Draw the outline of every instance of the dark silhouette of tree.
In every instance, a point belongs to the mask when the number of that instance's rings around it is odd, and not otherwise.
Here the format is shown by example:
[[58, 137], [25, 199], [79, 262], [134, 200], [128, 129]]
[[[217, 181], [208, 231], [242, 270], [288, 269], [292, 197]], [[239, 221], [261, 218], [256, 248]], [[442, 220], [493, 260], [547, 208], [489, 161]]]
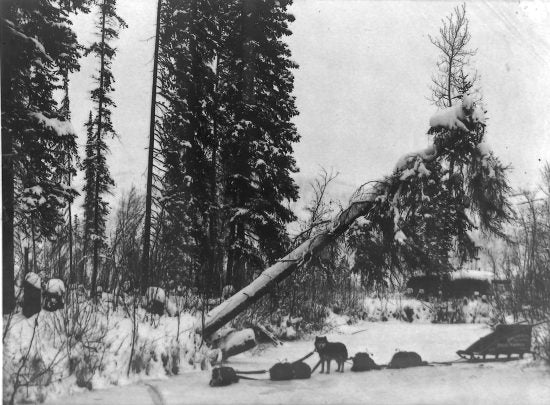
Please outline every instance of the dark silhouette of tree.
[[[71, 201], [77, 193], [66, 184], [66, 179], [75, 172], [74, 166], [76, 147], [74, 131], [59, 109], [53, 93], [61, 88], [60, 84], [64, 72], [71, 72], [79, 69], [78, 60], [80, 49], [69, 21], [64, 2], [40, 0], [23, 2], [7, 0], [2, 2], [1, 34], [2, 38], [2, 180], [3, 202], [3, 288], [4, 312], [10, 312], [14, 307], [14, 231], [32, 229], [34, 246], [36, 239], [54, 235], [57, 227], [64, 223], [63, 214], [67, 201]], [[88, 12], [87, 1], [72, 1], [71, 10], [75, 12]], [[35, 254], [33, 258], [34, 265], [37, 259]]]
[[[113, 90], [114, 78], [111, 69], [112, 61], [116, 54], [116, 50], [111, 44], [118, 36], [118, 29], [126, 27], [126, 23], [116, 14], [116, 0], [103, 0], [98, 4], [99, 10], [99, 20], [96, 26], [100, 40], [92, 44], [86, 51], [86, 55], [94, 54], [99, 60], [98, 76], [94, 77], [99, 86], [91, 91], [91, 97], [97, 107], [93, 123], [92, 139], [90, 140], [91, 156], [83, 161], [84, 170], [88, 171], [93, 180], [92, 184], [86, 183], [85, 193], [87, 197], [91, 192], [92, 198], [93, 212], [85, 211], [85, 224], [87, 228], [86, 235], [90, 238], [93, 251], [91, 286], [90, 293], [92, 297], [96, 296], [97, 279], [99, 268], [99, 252], [105, 245], [105, 223], [109, 210], [108, 205], [103, 198], [114, 185], [106, 161], [106, 156], [109, 150], [106, 141], [107, 136], [116, 136], [111, 119], [111, 109], [115, 104], [109, 95]], [[87, 189], [88, 184], [93, 189]]]

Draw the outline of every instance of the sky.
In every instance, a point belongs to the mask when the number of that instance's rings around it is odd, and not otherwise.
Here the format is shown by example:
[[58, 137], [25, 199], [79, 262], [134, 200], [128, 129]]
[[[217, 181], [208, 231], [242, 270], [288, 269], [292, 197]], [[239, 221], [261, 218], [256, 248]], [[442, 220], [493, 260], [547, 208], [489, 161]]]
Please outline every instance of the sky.
[[[339, 173], [331, 189], [333, 197], [346, 202], [359, 185], [391, 173], [399, 156], [424, 147], [430, 142], [427, 133], [429, 117], [438, 110], [429, 101], [431, 76], [435, 74], [438, 51], [429, 41], [428, 35], [436, 36], [444, 18], [459, 2], [439, 1], [296, 0], [290, 11], [297, 20], [291, 24], [292, 36], [285, 38], [299, 67], [294, 71], [296, 103], [300, 114], [294, 119], [302, 140], [294, 147], [299, 172], [294, 177], [301, 190], [302, 199], [296, 206], [299, 211], [310, 193], [308, 184], [322, 168]], [[543, 164], [550, 161], [550, 2], [474, 1], [466, 2], [471, 34], [470, 46], [478, 51], [471, 64], [479, 73], [482, 96], [488, 112], [487, 142], [503, 163], [511, 165], [510, 182], [515, 189], [536, 187]], [[153, 46], [156, 0], [119, 0], [119, 13], [130, 27], [122, 31], [116, 44], [119, 50], [113, 65], [116, 92], [112, 95], [118, 107], [113, 112], [113, 124], [120, 137], [111, 141], [109, 161], [117, 189], [109, 199], [114, 205], [122, 192], [134, 185], [141, 190], [145, 189]], [[92, 106], [88, 95], [94, 84], [90, 78], [97, 69], [98, 61], [90, 57], [82, 59], [82, 70], [71, 76], [70, 90], [73, 126], [80, 132], [79, 143], [82, 156], [85, 140], [84, 123]], [[86, 45], [92, 43], [96, 14], [75, 17], [75, 29], [80, 41]]]

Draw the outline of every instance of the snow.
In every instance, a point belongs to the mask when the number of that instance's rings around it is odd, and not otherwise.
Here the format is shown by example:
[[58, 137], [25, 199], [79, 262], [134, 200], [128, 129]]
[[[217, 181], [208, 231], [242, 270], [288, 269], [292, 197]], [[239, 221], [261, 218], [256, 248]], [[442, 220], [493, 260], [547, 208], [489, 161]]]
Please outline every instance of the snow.
[[405, 169], [402, 173], [399, 179], [401, 181], [403, 181], [409, 178], [410, 177], [415, 175], [415, 170], [413, 169]]
[[47, 284], [46, 287], [46, 291], [51, 294], [59, 295], [60, 296], [65, 294], [65, 286], [62, 280], [58, 279], [50, 279]]
[[152, 301], [156, 301], [160, 302], [165, 303], [166, 299], [166, 295], [164, 289], [163, 289], [159, 287], [148, 287], [146, 291], [146, 299], [147, 303], [151, 303]]
[[455, 280], [460, 279], [470, 279], [483, 280], [492, 281], [494, 277], [493, 273], [488, 271], [474, 270], [461, 270], [455, 271], [450, 273], [451, 279]]
[[482, 156], [488, 156], [490, 153], [490, 149], [487, 143], [486, 142], [482, 142], [477, 145], [478, 152], [479, 151]]
[[228, 349], [232, 347], [242, 345], [245, 341], [255, 340], [254, 330], [250, 329], [246, 329], [238, 331], [233, 331], [232, 333], [228, 334], [226, 340], [224, 341], [223, 348]]
[[167, 299], [165, 304], [166, 306], [166, 311], [168, 315], [172, 317], [177, 315], [179, 311], [176, 303], [173, 299], [172, 297], [171, 297]]
[[[360, 373], [350, 372], [350, 364], [346, 363], [344, 373], [319, 374], [318, 369], [311, 379], [274, 382], [267, 375], [258, 375], [259, 381], [242, 380], [236, 384], [221, 388], [209, 388], [210, 370], [186, 372], [170, 379], [153, 380], [124, 387], [90, 392], [49, 402], [53, 404], [77, 403], [82, 405], [104, 403], [133, 404], [207, 404], [222, 403], [226, 405], [237, 404], [334, 404], [338, 403], [353, 404], [535, 404], [546, 403], [550, 393], [548, 378], [549, 367], [528, 359], [502, 363], [473, 364], [461, 363], [397, 370], [386, 369]], [[429, 324], [416, 325], [399, 322], [374, 323], [364, 322], [352, 326], [346, 325], [333, 329], [327, 336], [329, 341], [339, 341], [345, 343], [351, 356], [360, 351], [371, 353], [378, 364], [387, 364], [397, 350], [417, 351], [424, 360], [431, 362], [453, 361], [457, 358], [456, 351], [467, 347], [479, 338], [492, 331], [485, 325], [451, 325]], [[253, 370], [268, 369], [277, 362], [295, 360], [312, 351], [314, 335], [304, 340], [286, 343], [282, 346], [264, 345], [230, 358], [226, 365], [239, 370]], [[315, 355], [305, 361], [312, 366], [317, 363], [319, 356]]]
[[394, 236], [394, 240], [400, 243], [400, 244], [404, 244], [406, 239], [407, 239], [406, 235], [401, 231], [403, 230], [399, 230]]
[[484, 124], [486, 120], [485, 113], [485, 112], [481, 106], [476, 106], [472, 115], [472, 121], [476, 123], [480, 123]]
[[30, 272], [25, 275], [25, 281], [34, 287], [38, 289], [41, 289], [41, 279], [39, 275], [33, 272]]
[[482, 110], [474, 107], [473, 99], [469, 96], [464, 96], [461, 102], [439, 111], [431, 117], [429, 121], [430, 127], [439, 128], [444, 128], [452, 130], [458, 128], [465, 131], [469, 131], [465, 124], [471, 117], [472, 119], [475, 111], [475, 119], [479, 120], [483, 119]]
[[[4, 396], [9, 395], [22, 354], [27, 353], [36, 320], [38, 325], [30, 354], [32, 358], [42, 359], [46, 365], [54, 363], [53, 369], [55, 377], [49, 386], [40, 388], [32, 387], [27, 390], [21, 390], [16, 397], [17, 404], [26, 399], [30, 403], [37, 403], [40, 396], [46, 397], [47, 401], [54, 403], [61, 397], [77, 393], [87, 392], [86, 388], [77, 387], [75, 373], [69, 374], [70, 360], [66, 353], [68, 349], [68, 337], [63, 330], [64, 324], [70, 331], [73, 325], [80, 330], [87, 330], [87, 335], [83, 336], [91, 347], [89, 353], [102, 357], [102, 367], [96, 370], [91, 379], [91, 384], [95, 392], [106, 392], [106, 388], [125, 385], [145, 380], [167, 378], [163, 357], [170, 355], [169, 363], [178, 360], [180, 371], [192, 371], [195, 366], [187, 361], [202, 351], [210, 352], [205, 345], [194, 344], [194, 333], [190, 332], [197, 318], [190, 314], [182, 314], [179, 318], [163, 317], [153, 323], [143, 308], [137, 308], [137, 331], [133, 364], [140, 367], [140, 371], [132, 371], [128, 377], [127, 372], [132, 346], [131, 341], [133, 326], [132, 320], [122, 308], [115, 312], [110, 311], [107, 317], [106, 307], [111, 305], [101, 302], [96, 306], [86, 301], [80, 304], [78, 312], [74, 312], [73, 301], [66, 303], [66, 311], [47, 312], [43, 311], [27, 319], [20, 312], [14, 315], [3, 343], [4, 369]], [[80, 364], [90, 364], [81, 357], [87, 353], [80, 342], [73, 337], [71, 346], [72, 356], [76, 356]], [[70, 404], [79, 402], [69, 398], [65, 403]], [[104, 400], [104, 404], [112, 404], [112, 400]], [[127, 400], [123, 399], [120, 404], [127, 404]]]
[[396, 171], [398, 171], [406, 169], [409, 162], [418, 157], [425, 161], [428, 161], [434, 158], [437, 153], [437, 151], [434, 145], [433, 145], [421, 150], [403, 155], [398, 161], [394, 169]]
[[28, 115], [39, 121], [43, 125], [48, 128], [52, 129], [54, 131], [60, 136], [74, 135], [75, 133], [74, 129], [70, 121], [55, 119], [57, 118], [49, 118], [45, 116], [39, 112], [32, 112]]

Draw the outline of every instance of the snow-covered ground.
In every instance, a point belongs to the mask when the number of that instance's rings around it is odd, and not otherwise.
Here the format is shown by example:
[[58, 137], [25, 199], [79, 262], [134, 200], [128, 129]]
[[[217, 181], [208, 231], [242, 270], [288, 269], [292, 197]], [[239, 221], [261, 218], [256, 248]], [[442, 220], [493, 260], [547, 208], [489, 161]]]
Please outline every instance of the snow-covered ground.
[[[547, 404], [550, 397], [550, 368], [529, 358], [522, 360], [500, 363], [455, 364], [397, 370], [387, 370], [353, 373], [348, 363], [345, 373], [318, 374], [318, 369], [311, 379], [279, 382], [269, 381], [267, 374], [262, 381], [242, 380], [233, 386], [213, 388], [209, 386], [210, 371], [186, 371], [175, 377], [146, 381], [122, 387], [117, 387], [52, 399], [49, 404], [115, 404], [119, 405], [162, 404], [298, 404], [367, 403], [384, 404]], [[387, 364], [396, 350], [416, 351], [428, 362], [451, 361], [457, 359], [456, 350], [464, 349], [480, 337], [492, 332], [488, 326], [480, 324], [444, 324], [390, 322], [361, 322], [352, 326], [345, 324], [333, 328], [327, 335], [330, 341], [340, 341], [346, 344], [350, 355], [367, 350], [378, 364]], [[314, 336], [294, 342], [286, 343], [282, 346], [262, 345], [250, 351], [229, 359], [227, 365], [239, 370], [269, 369], [276, 362], [297, 359], [312, 351]], [[316, 355], [306, 361], [313, 366], [317, 361]]]

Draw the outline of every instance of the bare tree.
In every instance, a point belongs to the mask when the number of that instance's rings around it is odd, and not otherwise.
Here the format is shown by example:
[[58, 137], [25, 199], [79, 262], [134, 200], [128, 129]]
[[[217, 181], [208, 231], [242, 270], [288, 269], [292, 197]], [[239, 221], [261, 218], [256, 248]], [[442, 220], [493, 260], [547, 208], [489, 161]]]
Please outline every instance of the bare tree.
[[443, 26], [440, 28], [438, 37], [429, 36], [431, 43], [437, 47], [441, 52], [437, 63], [438, 73], [432, 77], [432, 83], [430, 87], [432, 92], [431, 101], [440, 108], [452, 106], [453, 100], [460, 98], [462, 94], [469, 92], [475, 85], [478, 78], [475, 70], [469, 73], [467, 71], [467, 66], [470, 62], [470, 58], [476, 54], [477, 50], [468, 48], [468, 45], [471, 38], [469, 30], [469, 21], [466, 17], [466, 4], [455, 7], [453, 13], [445, 18], [442, 22]]
[[325, 168], [322, 167], [318, 175], [314, 180], [310, 182], [310, 187], [313, 194], [305, 209], [309, 216], [304, 220], [300, 220], [300, 234], [295, 237], [295, 241], [300, 240], [301, 237], [309, 238], [314, 230], [320, 226], [329, 222], [334, 212], [334, 208], [335, 202], [329, 199], [327, 201], [327, 190], [329, 186], [337, 177], [339, 173], [334, 173], [332, 169], [329, 173]]

